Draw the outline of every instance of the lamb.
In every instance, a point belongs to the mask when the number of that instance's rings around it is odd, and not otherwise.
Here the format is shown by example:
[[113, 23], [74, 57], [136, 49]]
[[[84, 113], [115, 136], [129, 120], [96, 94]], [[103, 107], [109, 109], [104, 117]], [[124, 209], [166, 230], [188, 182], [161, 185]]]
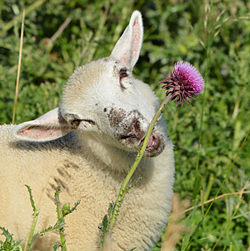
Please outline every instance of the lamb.
[[[89, 63], [84, 66], [77, 68], [68, 81], [64, 90], [60, 107], [50, 111], [37, 119], [17, 125], [1, 125], [0, 130], [0, 189], [0, 226], [7, 228], [17, 240], [21, 239], [26, 240], [30, 229], [32, 218], [32, 210], [29, 200], [29, 196], [25, 184], [32, 188], [33, 196], [40, 211], [36, 231], [40, 231], [56, 222], [56, 213], [53, 199], [56, 186], [61, 186], [60, 199], [62, 203], [68, 203], [72, 205], [79, 200], [81, 201], [76, 210], [65, 218], [66, 222], [65, 230], [68, 250], [86, 250], [91, 251], [98, 250], [99, 231], [98, 227], [107, 211], [110, 202], [115, 201], [118, 195], [121, 184], [135, 159], [138, 147], [142, 144], [150, 122], [159, 106], [158, 100], [149, 86], [132, 76], [132, 70], [138, 59], [142, 44], [143, 36], [143, 26], [140, 11], [134, 11], [128, 26], [116, 44], [110, 56]], [[172, 141], [167, 137], [167, 129], [165, 123], [162, 118], [154, 128], [142, 160], [132, 178], [130, 185], [134, 184], [140, 176], [142, 178], [138, 184], [126, 194], [117, 219], [112, 235], [111, 250], [128, 250], [136, 247], [136, 251], [150, 250], [160, 235], [164, 227], [171, 208], [171, 202], [174, 179], [174, 162]], [[52, 250], [52, 245], [58, 241], [59, 237], [57, 233], [52, 233], [37, 240], [32, 246], [32, 250]]]

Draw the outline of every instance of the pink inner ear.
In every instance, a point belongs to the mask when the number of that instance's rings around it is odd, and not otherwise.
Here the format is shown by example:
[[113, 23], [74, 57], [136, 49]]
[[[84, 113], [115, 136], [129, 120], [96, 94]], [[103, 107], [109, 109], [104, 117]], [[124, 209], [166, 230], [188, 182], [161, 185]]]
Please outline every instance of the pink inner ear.
[[26, 138], [32, 139], [36, 139], [41, 141], [44, 140], [50, 140], [63, 136], [62, 128], [56, 128], [39, 126], [34, 125], [36, 126], [31, 126], [28, 128], [17, 132], [17, 135], [22, 136]]
[[138, 59], [141, 47], [142, 40], [141, 38], [142, 32], [141, 32], [138, 18], [137, 18], [134, 23], [133, 26], [133, 33], [132, 50], [132, 58], [136, 58], [135, 62], [136, 60], [137, 62], [137, 58]]
[[124, 65], [128, 66], [128, 62], [130, 61], [129, 55], [130, 57], [129, 53], [125, 52], [127, 53], [124, 53], [122, 57], [121, 56], [120, 60]]
[[140, 45], [141, 36], [140, 35], [140, 29], [139, 22], [137, 19], [134, 23], [133, 28], [133, 38], [134, 38], [133, 40], [134, 44], [138, 45], [138, 44]]

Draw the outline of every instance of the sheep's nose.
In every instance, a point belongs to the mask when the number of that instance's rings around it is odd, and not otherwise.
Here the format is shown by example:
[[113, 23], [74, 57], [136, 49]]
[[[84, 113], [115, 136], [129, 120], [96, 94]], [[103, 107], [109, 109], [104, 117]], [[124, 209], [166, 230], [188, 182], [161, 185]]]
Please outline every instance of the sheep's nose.
[[141, 124], [139, 120], [135, 118], [132, 122], [129, 128], [129, 130], [127, 130], [127, 132], [120, 135], [121, 137], [121, 139], [131, 138], [135, 138], [139, 140], [143, 139], [143, 138], [145, 135], [145, 130], [144, 132], [141, 128]]

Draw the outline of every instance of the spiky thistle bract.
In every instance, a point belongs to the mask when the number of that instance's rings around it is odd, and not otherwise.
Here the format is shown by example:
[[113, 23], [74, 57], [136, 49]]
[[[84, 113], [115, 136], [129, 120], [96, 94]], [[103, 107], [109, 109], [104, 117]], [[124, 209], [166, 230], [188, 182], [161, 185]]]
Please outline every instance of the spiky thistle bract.
[[172, 95], [171, 100], [175, 100], [177, 102], [177, 106], [180, 102], [184, 106], [184, 100], [185, 100], [189, 103], [191, 102], [187, 99], [190, 98], [195, 100], [194, 95], [198, 95], [203, 90], [205, 86], [203, 78], [196, 68], [190, 64], [186, 62], [180, 61], [175, 64], [175, 69], [171, 72], [170, 76], [166, 74], [166, 77], [159, 83], [163, 83], [162, 89], [166, 89], [166, 96], [171, 95]]

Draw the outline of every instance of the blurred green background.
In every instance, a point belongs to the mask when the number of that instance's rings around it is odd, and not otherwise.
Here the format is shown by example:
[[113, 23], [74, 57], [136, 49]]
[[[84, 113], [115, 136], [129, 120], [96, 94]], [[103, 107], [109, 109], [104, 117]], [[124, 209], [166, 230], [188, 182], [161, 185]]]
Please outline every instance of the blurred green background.
[[[150, 85], [161, 101], [165, 98], [159, 82], [164, 76], [164, 72], [169, 74], [176, 62], [182, 60], [193, 64], [205, 78], [206, 90], [188, 105], [176, 107], [175, 103], [169, 103], [163, 112], [168, 124], [169, 134], [175, 144], [176, 176], [175, 190], [182, 200], [189, 198], [195, 208], [189, 211], [179, 223], [188, 227], [188, 231], [181, 234], [174, 250], [250, 250], [250, 204], [249, 200], [250, 146], [248, 138], [219, 193], [226, 195], [216, 201], [202, 222], [209, 204], [198, 207], [199, 203], [213, 198], [219, 190], [250, 128], [250, 11], [250, 0], [241, 1], [229, 0], [222, 1], [178, 0], [133, 1], [95, 0], [90, 1], [84, 0], [26, 0], [25, 2], [16, 0], [1, 0], [0, 5], [0, 124], [11, 123], [13, 110], [18, 62], [22, 13], [25, 7], [26, 13], [24, 27], [23, 52], [15, 123], [31, 120], [56, 107], [60, 104], [62, 89], [75, 68], [92, 60], [108, 56], [112, 50], [114, 45], [127, 25], [133, 10], [141, 10], [144, 22], [144, 41], [140, 58], [134, 70], [134, 75]], [[164, 234], [153, 250], [160, 250]], [[237, 192], [242, 191], [243, 186], [247, 186], [242, 197]], [[201, 132], [201, 119], [203, 115], [203, 120]]]

